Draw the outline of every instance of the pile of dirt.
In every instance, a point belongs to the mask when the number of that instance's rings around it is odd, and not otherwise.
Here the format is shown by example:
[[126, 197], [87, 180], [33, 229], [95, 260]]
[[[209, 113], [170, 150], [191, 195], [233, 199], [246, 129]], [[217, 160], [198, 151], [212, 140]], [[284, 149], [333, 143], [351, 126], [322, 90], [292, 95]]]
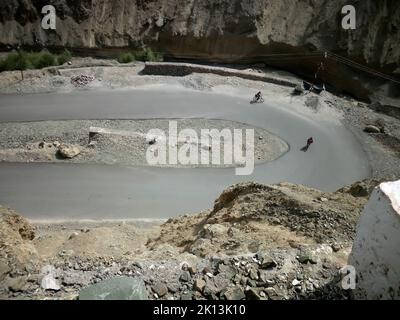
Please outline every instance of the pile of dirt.
[[347, 264], [347, 258], [355, 232], [356, 222], [369, 194], [369, 187], [366, 194], [358, 192], [353, 196], [351, 191], [364, 186], [373, 186], [377, 181], [363, 181], [358, 184], [332, 193], [326, 193], [299, 185], [285, 183], [274, 185], [247, 183], [235, 185], [225, 190], [215, 202], [213, 209], [202, 213], [170, 219], [162, 225], [151, 224], [141, 228], [128, 223], [108, 222], [74, 222], [46, 224], [37, 224], [36, 230], [24, 219], [7, 209], [1, 208], [0, 231], [0, 296], [6, 299], [24, 298], [29, 299], [76, 299], [81, 289], [96, 283], [122, 276], [135, 278], [143, 282], [146, 295], [152, 299], [299, 299], [322, 298], [348, 299], [351, 294], [340, 288], [340, 268]]
[[265, 185], [254, 183], [246, 183], [233, 186], [224, 191], [216, 201], [213, 210], [192, 216], [188, 215], [170, 219], [163, 225], [159, 238], [148, 243], [152, 248], [161, 243], [169, 243], [196, 255], [205, 256], [221, 252], [230, 254], [256, 252], [262, 249], [279, 246], [295, 246], [306, 243], [329, 243], [336, 249], [343, 247], [354, 239], [356, 223], [367, 198], [363, 197], [355, 197], [346, 192], [324, 193], [318, 190], [297, 185], [286, 183], [275, 185]]
[[35, 229], [23, 218], [11, 210], [0, 206], [0, 290], [6, 288], [12, 291], [20, 291], [25, 285], [28, 280], [29, 275], [37, 270], [39, 258], [36, 249], [32, 243], [35, 236]]

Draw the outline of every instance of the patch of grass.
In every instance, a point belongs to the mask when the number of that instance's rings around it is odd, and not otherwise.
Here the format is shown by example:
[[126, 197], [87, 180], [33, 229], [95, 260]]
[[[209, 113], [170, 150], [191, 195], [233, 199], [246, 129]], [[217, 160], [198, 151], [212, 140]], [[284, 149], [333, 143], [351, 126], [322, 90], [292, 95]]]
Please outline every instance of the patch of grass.
[[28, 68], [29, 64], [28, 60], [27, 53], [26, 53], [22, 51], [21, 52], [9, 54], [4, 60], [0, 62], [0, 71], [4, 71], [9, 70], [9, 71], [20, 70], [24, 70]]
[[135, 57], [136, 56], [132, 53], [121, 53], [117, 58], [117, 60], [118, 62], [123, 64], [132, 62], [136, 60]]
[[39, 58], [34, 65], [33, 65], [35, 69], [40, 69], [51, 66], [55, 66], [57, 63], [57, 58], [55, 55], [48, 53], [43, 53]]
[[70, 51], [66, 50], [64, 50], [64, 52], [62, 54], [57, 57], [57, 61], [59, 65], [61, 65], [71, 60], [72, 59], [72, 55]]
[[118, 63], [129, 63], [137, 60], [138, 61], [152, 61], [154, 62], [163, 61], [163, 56], [159, 53], [155, 52], [150, 48], [145, 48], [144, 50], [133, 52], [124, 53], [120, 54], [117, 58]]
[[66, 50], [60, 55], [55, 55], [46, 51], [36, 52], [30, 52], [20, 51], [13, 53], [8, 54], [6, 58], [2, 61], [0, 61], [0, 71], [8, 71], [32, 69], [41, 69], [46, 67], [60, 65], [66, 62], [71, 60], [72, 56], [68, 50]]
[[135, 53], [136, 60], [143, 61], [147, 61], [158, 62], [163, 60], [163, 58], [161, 54], [153, 51], [151, 48], [146, 48], [142, 51], [141, 51]]

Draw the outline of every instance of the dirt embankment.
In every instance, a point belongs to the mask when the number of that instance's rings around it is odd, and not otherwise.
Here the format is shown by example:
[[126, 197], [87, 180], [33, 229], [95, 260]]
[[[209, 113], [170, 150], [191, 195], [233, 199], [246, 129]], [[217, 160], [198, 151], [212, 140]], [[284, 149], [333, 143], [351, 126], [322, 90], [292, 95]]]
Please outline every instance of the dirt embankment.
[[50, 224], [40, 223], [33, 227], [22, 218], [5, 208], [1, 208], [0, 233], [1, 260], [0, 265], [0, 296], [7, 299], [76, 298], [80, 290], [86, 286], [119, 276], [125, 276], [142, 281], [145, 285], [145, 295], [152, 299], [292, 299], [319, 298], [348, 298], [350, 293], [340, 290], [338, 269], [345, 264], [355, 231], [356, 221], [369, 194], [376, 181], [367, 181], [333, 193], [323, 193], [317, 190], [291, 184], [267, 185], [248, 183], [232, 186], [222, 193], [210, 211], [171, 219], [161, 225], [142, 222], [74, 222]]

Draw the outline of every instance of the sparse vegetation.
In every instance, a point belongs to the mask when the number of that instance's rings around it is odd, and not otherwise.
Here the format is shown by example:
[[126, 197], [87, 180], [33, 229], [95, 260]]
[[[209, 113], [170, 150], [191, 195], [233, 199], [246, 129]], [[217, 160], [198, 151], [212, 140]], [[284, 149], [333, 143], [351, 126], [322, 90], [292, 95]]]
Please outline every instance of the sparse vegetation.
[[117, 59], [118, 62], [123, 64], [132, 62], [136, 60], [135, 57], [136, 56], [132, 53], [123, 53], [119, 55]]
[[155, 52], [150, 48], [145, 48], [144, 50], [140, 51], [133, 52], [123, 53], [118, 56], [117, 61], [120, 63], [129, 63], [137, 60], [138, 61], [162, 61], [163, 59], [162, 55], [159, 53]]
[[17, 52], [8, 54], [4, 60], [0, 62], [0, 71], [7, 71], [20, 70], [22, 71], [28, 69], [39, 69], [51, 66], [61, 65], [70, 60], [72, 57], [71, 53], [66, 49], [62, 54], [58, 55], [53, 54], [46, 51], [36, 52], [26, 52], [21, 50]]
[[64, 52], [60, 55], [57, 57], [58, 64], [61, 65], [71, 60], [72, 59], [72, 55], [69, 50], [64, 50]]
[[150, 48], [146, 48], [142, 51], [138, 52], [135, 53], [136, 60], [143, 61], [162, 61], [163, 59], [162, 55], [159, 53], [155, 52]]

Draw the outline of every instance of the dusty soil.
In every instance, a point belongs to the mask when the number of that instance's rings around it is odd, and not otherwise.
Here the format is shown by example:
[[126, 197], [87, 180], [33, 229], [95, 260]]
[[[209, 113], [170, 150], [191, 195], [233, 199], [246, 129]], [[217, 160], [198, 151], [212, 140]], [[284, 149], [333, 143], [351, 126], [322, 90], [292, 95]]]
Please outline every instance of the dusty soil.
[[[169, 144], [169, 142], [161, 141], [150, 144], [151, 139], [147, 139], [147, 133], [154, 128], [160, 129], [167, 134], [169, 129], [169, 121], [177, 121], [178, 132], [187, 128], [193, 129], [200, 138], [201, 130], [208, 129], [215, 129], [219, 132], [224, 129], [228, 129], [232, 132], [236, 129], [242, 130], [244, 138], [246, 129], [254, 129], [254, 149], [255, 163], [260, 163], [272, 161], [288, 151], [288, 145], [282, 140], [265, 130], [247, 125], [230, 121], [220, 120], [194, 119], [157, 119], [153, 120], [98, 120], [46, 121], [22, 123], [0, 123], [0, 162], [55, 162], [92, 163], [135, 165], [145, 166], [149, 165], [146, 159], [146, 151], [158, 150], [160, 142]], [[59, 142], [75, 145], [81, 152], [76, 157], [67, 160], [59, 155], [58, 148]], [[199, 153], [210, 144], [200, 140], [191, 144]], [[90, 135], [90, 127], [105, 129], [111, 129], [110, 133]], [[222, 160], [219, 164], [202, 165], [204, 166], [235, 166], [236, 164], [225, 164]], [[224, 159], [224, 142], [220, 143], [220, 159]], [[180, 138], [177, 145], [178, 150], [188, 142]], [[195, 166], [193, 165], [183, 165], [179, 163], [177, 167]], [[241, 148], [245, 153], [245, 142]]]

